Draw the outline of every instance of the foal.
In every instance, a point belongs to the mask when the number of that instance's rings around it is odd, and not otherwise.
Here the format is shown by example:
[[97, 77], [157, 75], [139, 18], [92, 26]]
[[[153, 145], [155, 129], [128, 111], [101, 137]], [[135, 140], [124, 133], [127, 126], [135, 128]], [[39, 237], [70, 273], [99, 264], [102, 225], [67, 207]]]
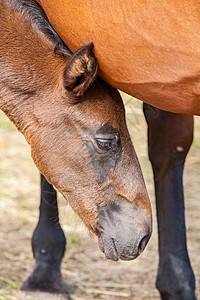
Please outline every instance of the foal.
[[[116, 90], [98, 78], [94, 81], [97, 71], [97, 62], [92, 50], [94, 44], [88, 43], [73, 55], [51, 27], [44, 13], [34, 0], [0, 0], [0, 35], [0, 107], [22, 133], [30, 145], [32, 157], [37, 167], [43, 175], [43, 194], [44, 202], [40, 207], [45, 209], [45, 201], [50, 204], [54, 203], [53, 189], [49, 184], [54, 185], [64, 196], [89, 229], [99, 237], [99, 246], [108, 258], [115, 260], [121, 259], [128, 260], [136, 258], [144, 249], [151, 235], [151, 207], [138, 161], [129, 136], [125, 121], [123, 103], [119, 94]], [[37, 260], [37, 267], [45, 282], [50, 282], [43, 275], [51, 276], [50, 270], [57, 258], [49, 258], [48, 241], [45, 246], [37, 244], [37, 250], [34, 254]], [[44, 219], [48, 221], [52, 216], [47, 213], [40, 225], [44, 224]], [[59, 263], [55, 266], [59, 278]], [[57, 211], [52, 208], [53, 214], [57, 216]], [[64, 244], [61, 231], [60, 242]], [[51, 224], [54, 230], [57, 224]], [[53, 245], [58, 248], [58, 242]], [[42, 236], [40, 230], [39, 239]], [[53, 191], [48, 194], [49, 189]]]

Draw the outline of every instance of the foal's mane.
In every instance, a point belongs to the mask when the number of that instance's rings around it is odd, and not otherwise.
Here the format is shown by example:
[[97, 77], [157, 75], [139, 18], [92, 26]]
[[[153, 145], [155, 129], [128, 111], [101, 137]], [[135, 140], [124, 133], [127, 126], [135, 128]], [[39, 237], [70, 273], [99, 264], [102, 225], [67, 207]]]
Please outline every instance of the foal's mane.
[[27, 17], [29, 19], [32, 26], [36, 26], [46, 37], [49, 40], [55, 45], [54, 50], [55, 53], [58, 54], [64, 58], [66, 53], [66, 55], [72, 54], [71, 53], [71, 52], [67, 46], [55, 31], [49, 22], [49, 21], [45, 13], [39, 4], [34, 0], [5, 0], [5, 2], [9, 3], [14, 10], [16, 12], [23, 17]]

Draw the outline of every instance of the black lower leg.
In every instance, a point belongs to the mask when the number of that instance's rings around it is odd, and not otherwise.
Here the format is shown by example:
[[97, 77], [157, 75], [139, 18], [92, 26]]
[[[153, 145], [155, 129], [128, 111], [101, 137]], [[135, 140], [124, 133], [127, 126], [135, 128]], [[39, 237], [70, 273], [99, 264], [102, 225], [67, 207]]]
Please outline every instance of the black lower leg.
[[158, 225], [159, 245], [159, 266], [156, 285], [160, 293], [163, 300], [192, 300], [196, 299], [195, 294], [195, 278], [190, 263], [187, 250], [186, 239], [185, 219], [184, 212], [184, 198], [182, 177], [185, 159], [191, 145], [193, 136], [193, 120], [192, 116], [181, 115], [165, 112], [144, 103], [144, 111], [148, 126], [148, 135], [149, 157], [153, 167], [155, 187]]
[[24, 283], [21, 290], [30, 290], [28, 291], [40, 290], [50, 292], [64, 293], [68, 294], [68, 289], [62, 278], [60, 267], [61, 261], [63, 257], [65, 250], [66, 244], [66, 240], [62, 229], [59, 223], [58, 211], [57, 202], [57, 194], [52, 185], [48, 183], [44, 176], [41, 174], [41, 197], [40, 212], [39, 221], [35, 230], [33, 234], [32, 241], [32, 248], [34, 257], [36, 260], [36, 265], [33, 272], [30, 276]]

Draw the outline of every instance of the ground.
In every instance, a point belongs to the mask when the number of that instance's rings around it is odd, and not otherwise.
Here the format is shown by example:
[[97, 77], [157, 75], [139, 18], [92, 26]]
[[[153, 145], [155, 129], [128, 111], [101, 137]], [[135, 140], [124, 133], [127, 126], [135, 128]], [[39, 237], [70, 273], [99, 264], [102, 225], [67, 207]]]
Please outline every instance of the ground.
[[[147, 247], [142, 255], [134, 261], [126, 262], [114, 262], [107, 260], [98, 248], [97, 238], [91, 236], [64, 199], [59, 195], [60, 219], [68, 241], [68, 248], [62, 264], [62, 272], [65, 280], [71, 288], [73, 300], [105, 299], [109, 300], [128, 299], [126, 300], [161, 299], [155, 287], [155, 281], [158, 261], [157, 246], [157, 230], [153, 183], [151, 167], [147, 157], [146, 126], [142, 113], [141, 102], [132, 99], [128, 96], [125, 96], [128, 123], [132, 139], [141, 164], [150, 197], [152, 202], [154, 222], [153, 235]], [[54, 300], [65, 299], [63, 296], [40, 293], [29, 293], [21, 292], [19, 288], [24, 280], [28, 277], [32, 270], [34, 265], [30, 244], [32, 233], [36, 225], [38, 217], [39, 195], [39, 174], [30, 157], [29, 147], [22, 136], [2, 113], [0, 114], [0, 233], [0, 300], [19, 300], [50, 299]], [[194, 143], [187, 160], [184, 177], [186, 204], [186, 213], [188, 245], [191, 261], [196, 277], [198, 299], [200, 299], [200, 230], [199, 210], [200, 206], [199, 195], [200, 165], [200, 120], [196, 119], [196, 131]]]

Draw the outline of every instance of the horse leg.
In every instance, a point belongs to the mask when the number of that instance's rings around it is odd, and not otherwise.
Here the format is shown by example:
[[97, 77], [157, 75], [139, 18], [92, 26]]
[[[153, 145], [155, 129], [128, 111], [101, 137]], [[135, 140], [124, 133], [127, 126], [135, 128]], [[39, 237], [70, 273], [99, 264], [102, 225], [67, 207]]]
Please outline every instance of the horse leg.
[[59, 223], [58, 211], [57, 202], [57, 194], [52, 185], [48, 183], [44, 176], [41, 174], [41, 195], [40, 212], [39, 221], [35, 230], [33, 234], [32, 241], [32, 248], [34, 257], [36, 260], [36, 264], [32, 274], [30, 276], [24, 283], [21, 290], [32, 291], [39, 290], [49, 292], [60, 293], [64, 293], [68, 294], [68, 289], [62, 278], [60, 267], [61, 261], [64, 255], [65, 250], [66, 246], [66, 241], [64, 233]]
[[148, 137], [149, 157], [152, 165], [154, 176], [158, 225], [159, 247], [159, 264], [156, 285], [163, 300], [195, 300], [195, 278], [191, 266], [187, 250], [186, 239], [185, 219], [184, 212], [184, 198], [182, 178], [185, 159], [191, 145], [193, 137], [193, 117], [188, 115], [180, 115], [163, 111], [146, 104], [144, 104], [144, 112], [148, 126]]

